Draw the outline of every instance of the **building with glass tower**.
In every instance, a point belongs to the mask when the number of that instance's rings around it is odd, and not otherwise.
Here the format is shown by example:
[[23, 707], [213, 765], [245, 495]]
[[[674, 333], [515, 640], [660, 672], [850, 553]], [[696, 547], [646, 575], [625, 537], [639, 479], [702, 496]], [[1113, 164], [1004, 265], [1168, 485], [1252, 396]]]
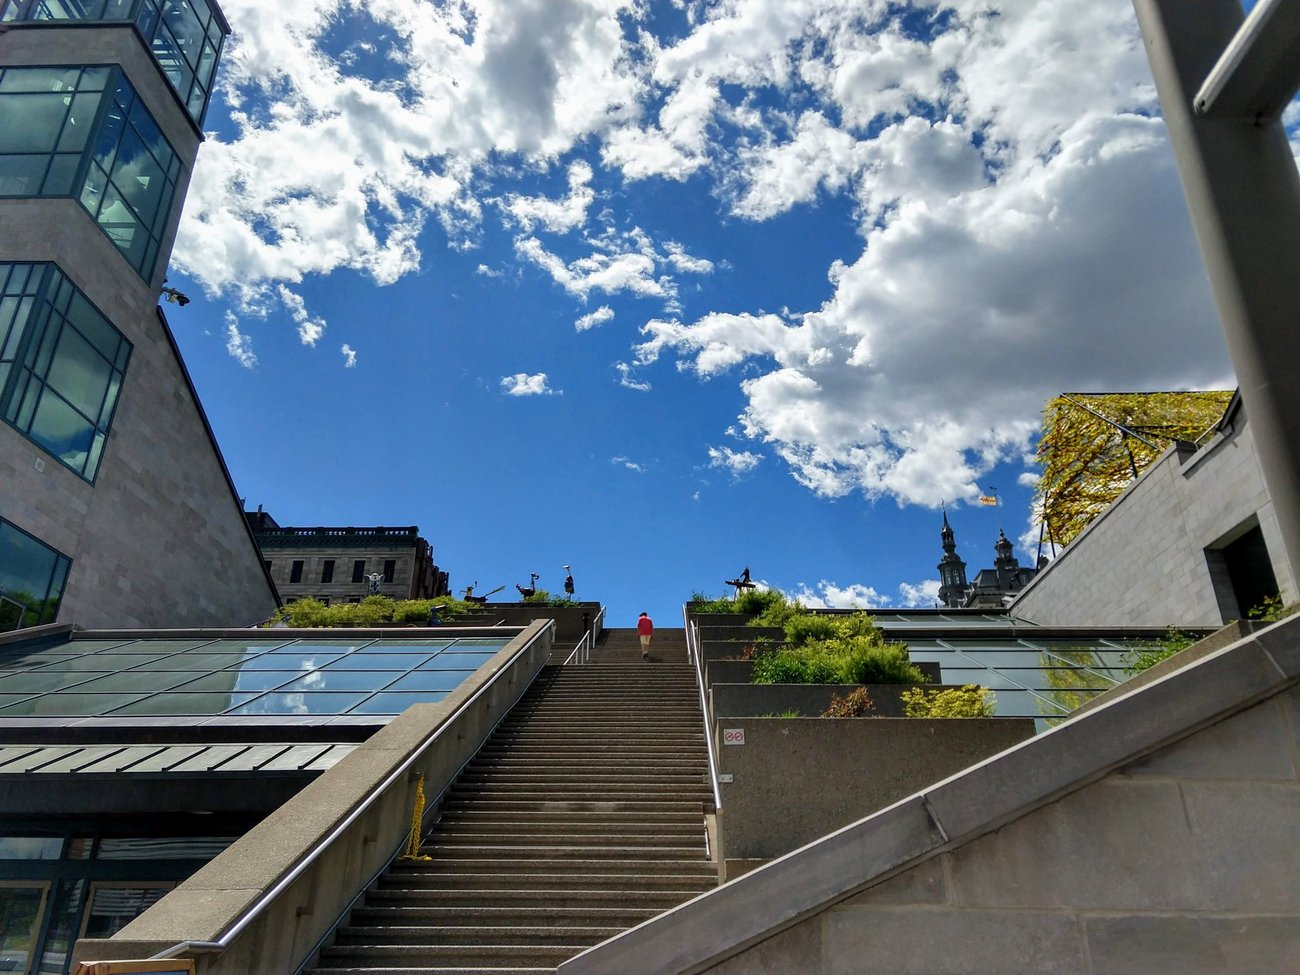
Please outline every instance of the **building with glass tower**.
[[197, 147], [215, 69], [228, 27], [217, 6], [201, 0], [4, 0], [0, 5], [0, 418], [0, 632], [67, 619], [86, 626], [229, 625], [264, 619], [278, 600], [158, 301]]

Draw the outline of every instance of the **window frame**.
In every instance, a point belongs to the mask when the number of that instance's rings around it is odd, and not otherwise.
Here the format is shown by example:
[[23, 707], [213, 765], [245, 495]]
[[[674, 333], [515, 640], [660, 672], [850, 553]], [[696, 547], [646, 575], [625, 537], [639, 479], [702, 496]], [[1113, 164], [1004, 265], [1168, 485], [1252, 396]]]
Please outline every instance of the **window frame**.
[[[59, 614], [73, 563], [69, 557], [37, 536], [0, 516], [0, 530], [10, 529], [30, 539], [54, 555], [54, 563], [46, 583], [46, 587], [42, 601], [42, 606], [50, 601], [50, 596], [55, 578], [59, 576], [62, 565], [61, 580], [58, 587], [58, 595], [49, 614], [49, 623], [56, 622]], [[8, 601], [24, 605], [0, 588], [0, 594]], [[30, 627], [21, 625], [16, 630], [0, 632], [16, 632]], [[32, 626], [43, 625], [42, 620], [38, 619]]]

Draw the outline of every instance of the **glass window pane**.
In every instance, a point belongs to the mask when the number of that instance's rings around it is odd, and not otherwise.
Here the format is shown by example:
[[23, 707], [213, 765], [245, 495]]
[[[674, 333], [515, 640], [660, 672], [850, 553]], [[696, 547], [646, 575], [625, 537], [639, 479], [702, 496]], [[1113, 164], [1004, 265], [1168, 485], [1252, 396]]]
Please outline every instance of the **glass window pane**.
[[132, 704], [119, 708], [112, 712], [114, 716], [218, 715], [255, 697], [256, 693], [187, 693], [171, 692], [156, 694]]
[[98, 417], [112, 376], [112, 365], [73, 328], [64, 328], [46, 380], [65, 400], [87, 417]]
[[[0, 94], [0, 152], [50, 153], [58, 142], [71, 99], [70, 95], [58, 94]], [[16, 73], [11, 71], [6, 76]]]
[[342, 714], [369, 695], [363, 693], [292, 693], [274, 692], [258, 698], [233, 710], [232, 714]]
[[344, 670], [348, 669], [363, 670], [385, 669], [406, 671], [416, 662], [411, 656], [402, 654], [372, 654], [355, 654], [335, 660], [327, 665], [328, 670]]
[[459, 686], [472, 672], [459, 671], [419, 671], [403, 677], [386, 690], [395, 691], [439, 691], [448, 692]]
[[132, 920], [163, 897], [172, 885], [144, 887], [122, 887], [96, 884], [92, 889], [91, 902], [86, 914], [84, 931], [81, 936], [88, 938], [107, 938], [118, 932]]
[[40, 192], [42, 196], [51, 196], [72, 195], [81, 158], [77, 155], [61, 154], [54, 156], [51, 160], [44, 182], [41, 187]]
[[70, 467], [79, 472], [85, 469], [93, 441], [94, 429], [86, 419], [70, 407], [47, 387], [41, 399], [28, 431], [31, 438]]
[[[98, 693], [108, 692], [119, 693], [130, 692], [151, 693], [171, 688], [203, 675], [198, 673], [143, 671], [132, 671], [95, 677], [79, 687], [77, 692]], [[83, 673], [82, 678], [89, 676]], [[49, 672], [41, 672], [43, 676]]]
[[0, 961], [10, 971], [27, 972], [36, 947], [36, 939], [42, 918], [45, 895], [45, 885], [0, 886]]
[[478, 654], [445, 652], [438, 655], [431, 660], [420, 665], [419, 670], [475, 670], [495, 654], [490, 653], [482, 653]]
[[[402, 671], [317, 671], [299, 678], [282, 689], [288, 691], [375, 691], [386, 687], [402, 676]], [[0, 691], [4, 687], [0, 683]]]
[[141, 695], [60, 693], [41, 696], [0, 709], [0, 717], [57, 716], [79, 716], [102, 715], [139, 699]]
[[39, 192], [49, 160], [45, 155], [0, 155], [0, 196], [36, 196]]
[[59, 553], [0, 519], [0, 592], [8, 598], [36, 608], [46, 599]]
[[80, 152], [88, 142], [102, 95], [98, 92], [78, 93], [73, 100], [70, 112], [58, 143], [58, 151], [63, 152]]
[[[0, 836], [0, 859], [43, 860], [55, 860], [61, 858], [63, 842], [61, 837], [40, 837]], [[5, 930], [4, 924], [0, 923], [0, 931]]]
[[77, 86], [80, 69], [76, 67], [24, 67], [6, 69], [0, 77], [0, 92], [33, 92], [40, 93], [69, 91]]

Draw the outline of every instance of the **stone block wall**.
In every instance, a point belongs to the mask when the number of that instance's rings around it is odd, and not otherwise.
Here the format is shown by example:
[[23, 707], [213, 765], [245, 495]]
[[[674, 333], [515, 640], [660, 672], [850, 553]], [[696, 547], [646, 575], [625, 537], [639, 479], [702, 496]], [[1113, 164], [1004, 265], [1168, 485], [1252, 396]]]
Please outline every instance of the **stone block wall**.
[[1223, 611], [1221, 599], [1227, 579], [1217, 579], [1206, 549], [1223, 543], [1257, 518], [1284, 602], [1291, 603], [1300, 597], [1292, 569], [1287, 562], [1274, 512], [1258, 464], [1253, 440], [1244, 409], [1237, 412], [1233, 429], [1188, 457], [1173, 448], [1147, 470], [1113, 505], [1090, 524], [1011, 604], [1010, 613], [1042, 625], [1216, 626], [1246, 612]]

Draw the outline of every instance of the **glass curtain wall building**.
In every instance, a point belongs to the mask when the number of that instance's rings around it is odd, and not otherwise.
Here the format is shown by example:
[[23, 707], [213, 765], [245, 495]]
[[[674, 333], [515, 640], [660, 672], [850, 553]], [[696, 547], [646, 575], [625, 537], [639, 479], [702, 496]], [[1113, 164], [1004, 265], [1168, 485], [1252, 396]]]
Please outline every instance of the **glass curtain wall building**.
[[171, 87], [195, 123], [201, 125], [205, 115], [222, 46], [229, 29], [219, 9], [202, 0], [32, 0], [4, 0], [0, 10], [0, 21], [73, 21], [133, 25], [147, 46]]

